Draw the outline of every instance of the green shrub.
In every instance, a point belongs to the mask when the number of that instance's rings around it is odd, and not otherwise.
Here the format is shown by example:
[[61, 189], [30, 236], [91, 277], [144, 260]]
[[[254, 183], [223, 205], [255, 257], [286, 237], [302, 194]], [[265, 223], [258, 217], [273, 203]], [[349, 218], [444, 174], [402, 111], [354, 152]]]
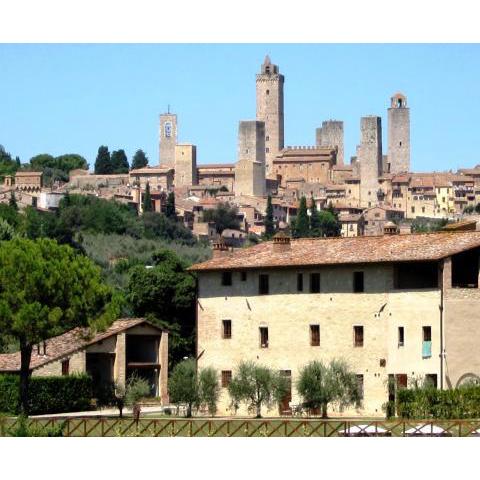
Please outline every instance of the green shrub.
[[476, 385], [467, 385], [454, 389], [442, 390], [438, 390], [432, 387], [427, 387], [408, 389], [400, 389], [397, 393], [396, 407], [398, 416], [404, 418], [462, 419], [471, 418], [480, 418], [480, 386]]
[[[33, 415], [68, 412], [81, 411], [90, 409], [92, 394], [92, 381], [90, 377], [86, 375], [68, 375], [70, 376], [32, 377], [30, 380], [30, 386], [29, 413]], [[20, 402], [19, 397], [19, 376], [15, 375], [0, 375], [0, 411], [16, 415], [19, 411]]]

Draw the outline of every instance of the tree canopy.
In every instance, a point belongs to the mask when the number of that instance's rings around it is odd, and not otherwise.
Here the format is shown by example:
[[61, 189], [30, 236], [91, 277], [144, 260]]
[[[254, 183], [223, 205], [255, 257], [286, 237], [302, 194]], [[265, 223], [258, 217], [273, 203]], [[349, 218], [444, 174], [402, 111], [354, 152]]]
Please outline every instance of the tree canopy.
[[233, 229], [240, 229], [240, 222], [238, 218], [238, 208], [229, 204], [228, 202], [222, 202], [217, 205], [214, 209], [208, 209], [203, 212], [203, 222], [214, 222], [216, 226], [217, 233], [221, 234], [224, 230], [228, 228]]
[[140, 149], [138, 150], [137, 150], [132, 159], [131, 169], [137, 169], [145, 167], [148, 165], [148, 159], [144, 151]]
[[327, 365], [320, 361], [313, 361], [308, 364], [301, 370], [297, 384], [297, 388], [298, 392], [303, 399], [305, 407], [311, 409], [321, 408], [323, 417], [327, 417], [327, 408], [330, 403], [335, 402], [342, 406], [347, 406], [356, 403], [360, 401], [360, 393], [358, 389], [357, 378], [344, 360], [334, 359]]
[[127, 157], [123, 149], [119, 149], [118, 151], [113, 151], [111, 155], [111, 162], [114, 174], [125, 174], [129, 172], [129, 165]]
[[110, 153], [107, 146], [102, 146], [99, 147], [96, 159], [95, 164], [94, 170], [95, 174], [110, 174], [114, 173], [114, 166], [111, 159]]
[[273, 405], [280, 402], [287, 392], [287, 380], [280, 373], [270, 369], [265, 366], [256, 364], [253, 362], [249, 361], [240, 363], [236, 372], [229, 384], [228, 389], [232, 402], [233, 409], [237, 410], [241, 403], [245, 403], [249, 412], [256, 412], [256, 417], [260, 419], [262, 406], [264, 406], [270, 409]]
[[169, 192], [168, 196], [167, 197], [165, 213], [166, 217], [173, 220], [176, 220], [176, 211], [175, 200], [175, 196], [174, 192]]
[[119, 305], [115, 300], [112, 290], [102, 282], [100, 271], [87, 257], [77, 254], [70, 246], [58, 245], [54, 240], [44, 239], [33, 240], [17, 238], [0, 244], [0, 334], [15, 338], [20, 345], [21, 361], [21, 400], [24, 413], [27, 413], [29, 367], [33, 346], [46, 339], [60, 334], [74, 327], [83, 326], [95, 329], [105, 328], [118, 315]]
[[153, 264], [151, 269], [141, 265], [132, 268], [127, 289], [127, 297], [132, 307], [134, 314], [140, 316], [146, 316], [155, 324], [170, 329], [170, 352], [172, 362], [176, 362], [184, 356], [190, 354], [193, 348], [193, 335], [192, 330], [195, 320], [195, 279], [186, 269], [186, 264], [171, 251], [163, 248], [153, 255]]

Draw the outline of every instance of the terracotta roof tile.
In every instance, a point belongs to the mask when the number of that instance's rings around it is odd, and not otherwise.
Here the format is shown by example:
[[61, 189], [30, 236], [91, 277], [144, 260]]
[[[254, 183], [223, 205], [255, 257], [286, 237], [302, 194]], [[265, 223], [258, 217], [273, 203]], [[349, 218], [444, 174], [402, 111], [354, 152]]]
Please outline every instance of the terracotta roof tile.
[[291, 241], [291, 250], [284, 252], [273, 252], [272, 242], [264, 242], [257, 245], [198, 264], [191, 266], [190, 270], [196, 271], [223, 270], [227, 269], [264, 268], [296, 266], [371, 263], [378, 263], [404, 261], [420, 261], [437, 260], [459, 252], [480, 246], [480, 232], [447, 232], [423, 234], [338, 238], [300, 239]]
[[[126, 318], [117, 320], [105, 331], [97, 333], [93, 337], [88, 335], [89, 331], [85, 328], [75, 328], [61, 335], [46, 340], [46, 355], [38, 354], [37, 348], [33, 349], [30, 365], [31, 369], [37, 368], [50, 362], [57, 360], [82, 348], [140, 324], [147, 321], [143, 318]], [[0, 371], [18, 371], [20, 368], [20, 352], [6, 354], [0, 354]]]

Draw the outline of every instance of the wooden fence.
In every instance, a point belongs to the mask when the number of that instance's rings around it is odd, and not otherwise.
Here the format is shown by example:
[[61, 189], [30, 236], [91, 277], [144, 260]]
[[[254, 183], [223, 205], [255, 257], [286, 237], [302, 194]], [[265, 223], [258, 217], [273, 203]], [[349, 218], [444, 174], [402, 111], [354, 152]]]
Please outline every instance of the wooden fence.
[[[91, 417], [63, 418], [28, 418], [29, 424], [46, 435], [49, 429], [63, 424], [63, 435], [67, 437], [120, 437], [137, 436], [166, 437], [301, 437], [376, 436], [397, 437], [420, 436], [452, 436], [457, 437], [480, 436], [480, 420], [421, 421], [413, 420], [364, 421], [305, 419], [240, 419], [230, 418], [226, 419], [143, 418], [136, 422], [133, 418], [103, 417]], [[0, 422], [0, 436], [8, 436], [14, 434], [19, 424], [17, 418], [4, 418]]]

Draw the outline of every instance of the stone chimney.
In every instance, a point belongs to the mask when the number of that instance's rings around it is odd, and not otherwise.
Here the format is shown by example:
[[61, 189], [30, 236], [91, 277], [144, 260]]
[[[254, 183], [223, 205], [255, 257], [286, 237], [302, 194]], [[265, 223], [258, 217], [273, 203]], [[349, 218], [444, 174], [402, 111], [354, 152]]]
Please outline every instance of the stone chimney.
[[219, 236], [213, 242], [213, 258], [217, 258], [226, 255], [228, 252], [228, 247], [225, 243], [223, 237]]
[[283, 232], [278, 232], [278, 233], [274, 235], [272, 248], [274, 253], [279, 253], [286, 252], [291, 250], [291, 239], [288, 235]]

